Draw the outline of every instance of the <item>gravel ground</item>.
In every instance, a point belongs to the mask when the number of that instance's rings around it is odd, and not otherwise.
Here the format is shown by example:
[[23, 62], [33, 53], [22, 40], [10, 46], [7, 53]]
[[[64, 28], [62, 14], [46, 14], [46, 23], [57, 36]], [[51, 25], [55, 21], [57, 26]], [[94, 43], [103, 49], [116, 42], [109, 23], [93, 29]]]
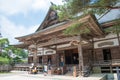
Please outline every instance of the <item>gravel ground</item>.
[[45, 76], [42, 74], [34, 74], [36, 75], [32, 74], [28, 74], [27, 72], [17, 71], [13, 71], [10, 73], [4, 74], [0, 74], [0, 80], [99, 80], [104, 76], [106, 76], [104, 74], [94, 75], [93, 75], [89, 77], [76, 77], [70, 76], [56, 75], [49, 75]]

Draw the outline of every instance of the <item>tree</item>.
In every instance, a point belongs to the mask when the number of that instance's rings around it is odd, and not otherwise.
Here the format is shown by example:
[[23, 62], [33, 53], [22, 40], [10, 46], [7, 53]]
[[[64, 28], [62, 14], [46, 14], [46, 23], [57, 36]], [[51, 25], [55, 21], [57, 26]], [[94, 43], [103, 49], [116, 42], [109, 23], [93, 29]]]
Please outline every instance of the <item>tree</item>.
[[[1, 64], [6, 63], [4, 64], [9, 63], [10, 64], [14, 62], [11, 62], [16, 60], [15, 59], [18, 59], [16, 61], [19, 62], [21, 62], [22, 59], [21, 58], [27, 58], [28, 53], [23, 50], [19, 48], [15, 48], [14, 46], [9, 45], [9, 40], [7, 38], [3, 38], [1, 39], [0, 40], [0, 44], [1, 52], [0, 56], [2, 60], [1, 62], [0, 60], [0, 63], [3, 63]], [[22, 57], [20, 58], [19, 59], [17, 58], [13, 58], [9, 55], [14, 54], [20, 57]], [[13, 52], [9, 54], [10, 51]], [[21, 60], [20, 61], [20, 59], [21, 59]]]
[[84, 27], [83, 26], [82, 28], [83, 24], [79, 22], [75, 22], [65, 30], [62, 32], [66, 35], [72, 35], [70, 36], [77, 35], [86, 34], [90, 33], [90, 30], [88, 28]]
[[7, 38], [4, 38], [0, 39], [0, 48], [5, 48], [8, 44], [9, 46], [9, 42]]
[[[9, 42], [7, 38], [1, 38], [0, 41], [0, 55], [4, 57], [8, 57], [7, 51], [3, 50], [5, 49], [5, 46], [6, 48], [8, 44], [9, 46]], [[2, 52], [3, 51], [5, 52]]]
[[1, 49], [0, 54], [1, 52], [0, 57], [0, 63], [3, 64], [10, 64], [11, 63], [11, 59], [8, 54], [7, 52], [8, 51], [4, 49], [9, 45], [9, 42], [7, 38], [1, 38], [0, 41], [0, 47]]
[[68, 0], [67, 2], [66, 0], [67, 6], [67, 8], [70, 8], [71, 12], [74, 14], [78, 13], [82, 11], [82, 12], [85, 11], [92, 11], [99, 14], [100, 13], [104, 13], [105, 10], [110, 9], [120, 9], [120, 6], [116, 6], [116, 4], [120, 2], [120, 0]]
[[10, 60], [8, 58], [0, 57], [0, 65], [7, 64], [11, 63], [10, 62]]
[[22, 62], [21, 58], [17, 57], [13, 58], [14, 65], [15, 64], [17, 64]]
[[22, 57], [23, 58], [27, 58], [28, 52], [25, 51], [25, 50], [18, 48], [14, 48], [16, 47], [12, 48], [13, 53], [17, 55]]
[[120, 39], [119, 35], [120, 31], [120, 19], [117, 19], [113, 21], [114, 23], [114, 25], [106, 29], [105, 30], [106, 33], [112, 33], [117, 35], [118, 39], [119, 46], [120, 44]]
[[112, 9], [120, 9], [120, 8], [119, 4], [116, 4], [120, 2], [120, 0], [62, 0], [64, 1], [64, 5], [57, 5], [59, 6], [54, 5], [54, 9], [56, 9], [60, 12], [58, 12], [60, 19], [61, 20], [75, 18], [77, 16], [78, 18], [78, 15], [82, 14], [83, 16], [87, 14], [93, 13], [94, 14], [101, 15], [105, 13], [110, 11]]
[[83, 34], [87, 34], [91, 32], [90, 31], [87, 27], [83, 27], [84, 24], [83, 24], [78, 21], [79, 22], [75, 22], [65, 30], [62, 32], [66, 35], [71, 35], [72, 36], [77, 35], [79, 37], [79, 41], [77, 47], [78, 45], [78, 49], [79, 61], [79, 69], [82, 73], [83, 72], [82, 74], [84, 75], [84, 72], [83, 73], [84, 70], [83, 55], [82, 52], [82, 43], [81, 45], [82, 41], [81, 35]]

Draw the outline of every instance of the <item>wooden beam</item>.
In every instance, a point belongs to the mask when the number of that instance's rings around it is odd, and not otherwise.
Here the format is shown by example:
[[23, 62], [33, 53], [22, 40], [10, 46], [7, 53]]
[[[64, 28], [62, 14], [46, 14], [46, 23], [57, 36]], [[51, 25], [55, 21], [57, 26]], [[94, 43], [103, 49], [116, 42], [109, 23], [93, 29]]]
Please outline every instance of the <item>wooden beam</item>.
[[52, 39], [47, 42], [42, 43], [38, 43], [39, 48], [40, 47], [44, 46], [48, 46], [53, 45], [60, 44], [68, 42], [75, 40], [78, 40], [78, 36], [74, 36], [72, 37], [67, 37], [59, 39], [60, 38], [56, 38], [56, 41], [55, 41]]

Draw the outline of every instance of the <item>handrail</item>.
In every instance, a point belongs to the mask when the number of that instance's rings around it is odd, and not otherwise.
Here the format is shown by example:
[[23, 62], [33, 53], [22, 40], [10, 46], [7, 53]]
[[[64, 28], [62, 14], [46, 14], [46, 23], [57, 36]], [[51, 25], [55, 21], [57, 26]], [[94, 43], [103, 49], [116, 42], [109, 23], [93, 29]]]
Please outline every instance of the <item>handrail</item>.
[[104, 60], [94, 61], [93, 65], [109, 65], [120, 64], [120, 59], [113, 59], [111, 60]]
[[[14, 68], [15, 67], [28, 67], [33, 66], [31, 64], [27, 63], [18, 63], [20, 64], [15, 64]], [[38, 63], [37, 66], [43, 66], [43, 65]]]

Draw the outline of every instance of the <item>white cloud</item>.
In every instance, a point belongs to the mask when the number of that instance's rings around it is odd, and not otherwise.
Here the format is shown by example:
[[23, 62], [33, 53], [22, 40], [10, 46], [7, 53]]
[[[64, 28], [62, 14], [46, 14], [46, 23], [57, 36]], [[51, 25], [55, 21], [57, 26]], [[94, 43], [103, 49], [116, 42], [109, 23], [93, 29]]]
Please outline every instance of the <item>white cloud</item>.
[[[26, 14], [27, 13], [30, 11], [35, 10], [42, 10], [40, 9], [44, 10], [48, 9], [50, 5], [50, 0], [5, 0], [0, 0], [0, 12], [5, 14], [8, 15], [12, 15], [20, 13]], [[62, 0], [51, 0], [53, 2], [56, 4], [62, 4]]]
[[0, 0], [0, 12], [1, 12], [7, 15], [11, 15], [21, 13], [25, 14], [29, 12], [29, 11], [36, 10], [44, 9], [49, 8], [49, 4], [51, 3], [48, 3], [48, 0], [44, 1], [46, 0]]
[[47, 0], [34, 0], [34, 1], [31, 7], [34, 9], [32, 10], [38, 10], [43, 9], [41, 10], [45, 9], [48, 9], [50, 5], [50, 2]]
[[32, 4], [32, 0], [0, 0], [0, 11], [5, 14], [10, 15], [16, 14], [19, 13], [26, 13], [29, 9], [30, 11], [30, 7], [28, 7]]
[[63, 4], [61, 2], [63, 1], [61, 0], [0, 0], [0, 30], [2, 34], [2, 36], [8, 38], [11, 44], [17, 43], [17, 40], [14, 38], [17, 37], [22, 36], [35, 32], [35, 31], [38, 27], [41, 24], [32, 25], [28, 27], [24, 26], [24, 24], [18, 25], [19, 24], [15, 24], [15, 22], [10, 21], [8, 17], [9, 16], [17, 14], [21, 14], [19, 13], [26, 15], [31, 11], [37, 11], [42, 10], [40, 11], [46, 10], [48, 9], [50, 5], [50, 1], [51, 1], [56, 4]]
[[9, 39], [11, 45], [12, 44], [17, 43], [17, 39], [16, 41], [15, 37], [22, 36], [35, 32], [35, 31], [38, 27], [38, 25], [29, 27], [25, 27], [24, 25], [17, 25], [12, 22], [5, 17], [4, 16], [0, 16], [0, 27], [2, 35], [3, 36]]

